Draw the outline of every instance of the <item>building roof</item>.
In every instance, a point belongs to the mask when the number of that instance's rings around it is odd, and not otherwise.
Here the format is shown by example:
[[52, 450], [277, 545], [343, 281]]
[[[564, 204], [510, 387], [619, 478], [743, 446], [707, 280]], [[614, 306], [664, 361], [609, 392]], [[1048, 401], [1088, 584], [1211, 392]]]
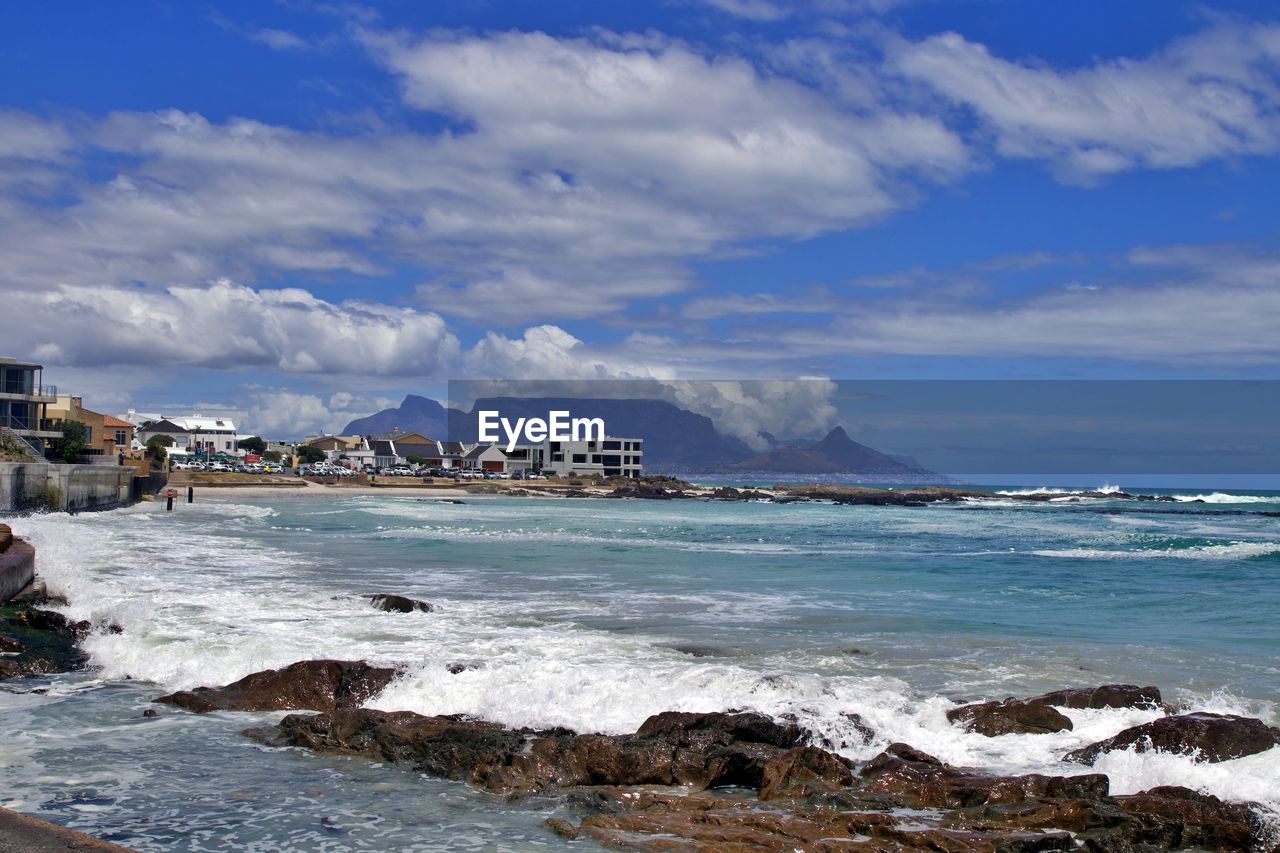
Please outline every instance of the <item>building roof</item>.
[[477, 459], [486, 452], [490, 450], [495, 450], [505, 458], [505, 453], [495, 444], [484, 445], [482, 444], [475, 447], [465, 454], [464, 458], [471, 460]]
[[109, 415], [103, 415], [103, 426], [118, 429], [133, 429], [135, 425], [125, 420]]
[[466, 448], [463, 443], [455, 441], [438, 441], [437, 444], [439, 450], [442, 455], [451, 456], [455, 455], [460, 456], [466, 452]]
[[436, 440], [417, 432], [409, 432], [407, 433], [398, 433], [393, 436], [393, 440], [398, 443], [404, 443], [416, 445], [425, 444], [435, 444]]
[[168, 418], [169, 421], [185, 426], [188, 431], [197, 432], [228, 431], [235, 432], [234, 422], [228, 418], [207, 417], [196, 415], [193, 416], [176, 418]]
[[148, 432], [152, 432], [175, 433], [180, 432], [184, 433], [189, 431], [185, 426], [177, 422], [183, 419], [163, 419], [153, 423], [143, 431]]
[[394, 456], [398, 455], [395, 448], [393, 440], [375, 440], [373, 443], [373, 449], [376, 456]]

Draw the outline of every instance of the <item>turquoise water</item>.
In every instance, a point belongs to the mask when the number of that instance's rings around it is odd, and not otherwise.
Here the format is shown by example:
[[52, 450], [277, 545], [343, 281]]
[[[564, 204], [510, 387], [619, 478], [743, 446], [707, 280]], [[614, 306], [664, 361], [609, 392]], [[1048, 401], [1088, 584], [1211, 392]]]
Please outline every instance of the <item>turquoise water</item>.
[[[380, 708], [470, 714], [514, 725], [565, 725], [584, 731], [628, 732], [657, 710], [747, 708], [790, 714], [837, 743], [850, 734], [844, 712], [858, 713], [878, 731], [874, 743], [841, 748], [851, 759], [867, 759], [892, 741], [905, 741], [954, 763], [1001, 772], [1070, 772], [1059, 755], [1154, 715], [1144, 711], [1073, 711], [1074, 732], [988, 739], [954, 730], [942, 715], [953, 699], [997, 698], [1116, 681], [1160, 685], [1168, 700], [1280, 722], [1280, 516], [1280, 495], [1185, 494], [1176, 503], [1094, 500], [1011, 506], [988, 501], [914, 508], [473, 497], [462, 505], [412, 497], [221, 499], [162, 513], [154, 504], [106, 514], [15, 519], [15, 532], [35, 540], [49, 584], [69, 594], [71, 616], [124, 625], [124, 634], [96, 633], [87, 643], [96, 667], [91, 673], [6, 685], [0, 696], [0, 760], [9, 783], [5, 804], [148, 848], [197, 831], [200, 849], [404, 849], [452, 844], [501, 849], [562, 844], [539, 826], [556, 804], [505, 805], [461, 786], [359, 761], [258, 748], [236, 733], [266, 715], [139, 716], [159, 691], [230, 681], [253, 671], [314, 657], [363, 658], [402, 666], [407, 674], [371, 704]], [[1280, 812], [1280, 749], [1219, 765], [1198, 765], [1177, 756], [1114, 753], [1098, 764], [1118, 792], [1181, 783]], [[436, 613], [400, 615], [375, 612], [361, 596], [398, 592], [436, 603]], [[474, 667], [454, 676], [445, 667], [459, 661]]]

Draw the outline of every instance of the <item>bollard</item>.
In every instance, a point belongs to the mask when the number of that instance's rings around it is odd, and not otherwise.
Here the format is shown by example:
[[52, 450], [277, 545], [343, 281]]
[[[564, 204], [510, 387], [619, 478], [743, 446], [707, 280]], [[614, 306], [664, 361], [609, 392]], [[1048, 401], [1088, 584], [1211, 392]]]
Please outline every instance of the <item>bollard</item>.
[[173, 507], [174, 499], [172, 495], [166, 495], [166, 511], [172, 511]]
[[187, 503], [190, 504], [194, 502], [194, 487], [189, 485], [187, 492]]

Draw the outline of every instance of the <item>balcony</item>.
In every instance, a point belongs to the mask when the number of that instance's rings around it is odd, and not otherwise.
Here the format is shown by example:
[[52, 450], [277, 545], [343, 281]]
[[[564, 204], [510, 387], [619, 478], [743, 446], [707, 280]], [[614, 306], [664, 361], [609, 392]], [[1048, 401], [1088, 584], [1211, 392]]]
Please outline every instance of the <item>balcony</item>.
[[15, 400], [27, 402], [57, 403], [57, 387], [53, 385], [35, 385], [22, 383], [8, 382], [0, 385], [0, 399]]

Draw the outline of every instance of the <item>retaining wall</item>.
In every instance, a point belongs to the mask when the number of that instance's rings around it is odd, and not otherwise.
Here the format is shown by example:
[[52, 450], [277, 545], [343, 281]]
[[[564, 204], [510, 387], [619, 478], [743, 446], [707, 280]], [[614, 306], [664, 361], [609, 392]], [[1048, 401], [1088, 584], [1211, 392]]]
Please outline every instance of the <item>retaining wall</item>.
[[23, 540], [12, 538], [10, 530], [6, 525], [0, 524], [0, 603], [6, 602], [32, 582], [34, 577], [35, 559], [35, 550]]
[[33, 462], [29, 463], [0, 463], [0, 512], [46, 509], [74, 512], [98, 509], [108, 509], [130, 504], [136, 500], [133, 469], [128, 467], [75, 465]]

